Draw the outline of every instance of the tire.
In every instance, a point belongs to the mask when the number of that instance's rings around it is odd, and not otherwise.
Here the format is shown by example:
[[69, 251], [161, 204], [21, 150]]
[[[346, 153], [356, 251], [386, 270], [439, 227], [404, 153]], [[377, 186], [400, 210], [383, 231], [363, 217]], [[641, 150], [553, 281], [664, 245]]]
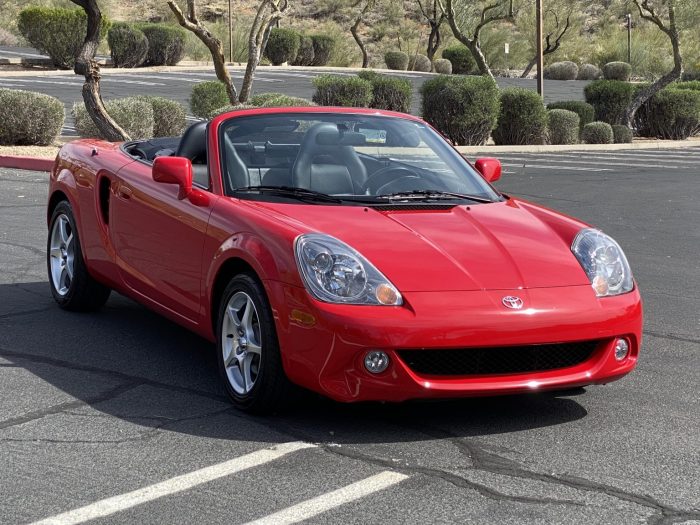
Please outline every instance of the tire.
[[109, 297], [111, 290], [107, 287], [96, 281], [90, 276], [83, 258], [78, 231], [71, 205], [66, 201], [61, 201], [53, 211], [49, 225], [49, 232], [47, 242], [47, 267], [50, 287], [53, 297], [61, 308], [73, 311], [94, 311], [103, 306]]
[[248, 274], [239, 274], [231, 280], [224, 291], [219, 307], [217, 322], [217, 358], [220, 375], [230, 399], [237, 408], [250, 413], [264, 414], [283, 409], [294, 396], [295, 388], [284, 374], [273, 316], [265, 291], [257, 279]]

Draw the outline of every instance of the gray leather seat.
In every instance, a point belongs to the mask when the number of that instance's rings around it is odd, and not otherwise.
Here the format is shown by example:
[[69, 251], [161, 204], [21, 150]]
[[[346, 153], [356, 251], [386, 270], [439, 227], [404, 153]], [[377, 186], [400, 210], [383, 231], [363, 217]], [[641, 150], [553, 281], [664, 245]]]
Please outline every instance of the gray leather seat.
[[207, 149], [206, 145], [208, 121], [202, 121], [191, 125], [185, 132], [179, 144], [175, 156], [188, 158], [192, 161], [193, 175], [193, 182], [198, 185], [204, 188], [209, 188], [209, 176], [207, 164]]

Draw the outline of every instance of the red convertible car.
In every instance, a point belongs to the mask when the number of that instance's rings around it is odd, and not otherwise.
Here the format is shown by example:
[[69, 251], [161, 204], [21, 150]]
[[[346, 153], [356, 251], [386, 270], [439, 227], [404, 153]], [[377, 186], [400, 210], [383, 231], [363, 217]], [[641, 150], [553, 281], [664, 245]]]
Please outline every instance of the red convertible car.
[[543, 207], [498, 192], [490, 184], [502, 174], [499, 161], [487, 157], [471, 165], [428, 124], [410, 115], [365, 109], [312, 107], [240, 110], [192, 125], [181, 137], [114, 144], [97, 140], [80, 140], [62, 147], [51, 175], [48, 209], [47, 263], [52, 294], [61, 307], [71, 310], [97, 309], [115, 289], [217, 344], [220, 373], [227, 391], [238, 408], [268, 412], [286, 401], [297, 385], [343, 402], [489, 395], [564, 389], [611, 382], [630, 372], [638, 361], [643, 307], [624, 252], [612, 238], [586, 224]]

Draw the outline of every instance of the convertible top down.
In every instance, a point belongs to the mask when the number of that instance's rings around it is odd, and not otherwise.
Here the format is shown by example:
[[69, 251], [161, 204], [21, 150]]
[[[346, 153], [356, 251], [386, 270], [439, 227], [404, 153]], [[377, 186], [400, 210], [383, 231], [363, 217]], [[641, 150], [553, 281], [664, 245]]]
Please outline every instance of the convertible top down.
[[586, 224], [543, 207], [499, 193], [491, 184], [501, 176], [500, 162], [487, 157], [471, 165], [428, 124], [410, 115], [368, 109], [311, 107], [239, 110], [191, 126], [182, 137], [113, 144], [98, 140], [78, 140], [62, 147], [51, 175], [48, 211], [47, 262], [52, 292], [59, 305], [70, 310], [98, 309], [115, 289], [217, 344], [219, 368], [226, 390], [238, 408], [267, 412], [288, 401], [297, 385], [340, 401], [385, 400], [503, 394], [569, 388], [614, 381], [634, 369], [641, 344], [642, 302], [623, 251], [612, 238]]

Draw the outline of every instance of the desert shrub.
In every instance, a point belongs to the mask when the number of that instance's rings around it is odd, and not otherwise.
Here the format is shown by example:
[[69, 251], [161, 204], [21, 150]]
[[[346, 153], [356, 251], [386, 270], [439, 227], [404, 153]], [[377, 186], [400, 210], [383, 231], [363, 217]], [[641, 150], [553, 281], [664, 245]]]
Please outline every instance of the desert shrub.
[[584, 92], [586, 101], [595, 107], [595, 120], [605, 122], [611, 124], [618, 124], [622, 123], [626, 109], [635, 93], [636, 89], [632, 84], [626, 82], [614, 80], [599, 80], [591, 83], [585, 87]]
[[649, 137], [671, 140], [684, 140], [700, 132], [700, 91], [668, 88], [657, 93], [637, 111], [635, 122], [639, 135]]
[[59, 135], [64, 122], [64, 107], [62, 102], [55, 98], [48, 95], [22, 90], [0, 89], [0, 145], [50, 145]]
[[679, 82], [671, 85], [670, 88], [674, 89], [700, 91], [700, 81], [682, 81], [684, 82]]
[[387, 51], [384, 56], [384, 60], [386, 64], [388, 69], [397, 70], [407, 70], [409, 63], [409, 58], [407, 54], [403, 52], [399, 51]]
[[547, 113], [542, 99], [536, 92], [523, 88], [506, 88], [500, 92], [500, 111], [497, 124], [492, 133], [492, 138], [497, 145], [515, 145], [542, 144], [546, 135], [547, 125]]
[[455, 74], [469, 74], [475, 71], [476, 67], [476, 64], [472, 55], [468, 48], [464, 45], [458, 44], [444, 49], [442, 53], [442, 58], [449, 60], [452, 66], [452, 72]]
[[587, 124], [583, 129], [581, 133], [581, 141], [588, 144], [612, 144], [614, 140], [613, 130], [610, 124], [598, 121]]
[[172, 66], [183, 60], [186, 40], [186, 34], [185, 30], [179, 27], [166, 24], [154, 23], [145, 23], [137, 26], [145, 35], [148, 41], [148, 51], [147, 56], [142, 66], [160, 66], [165, 65]]
[[579, 69], [578, 74], [576, 78], [578, 80], [597, 80], [601, 78], [603, 74], [600, 68], [593, 64], [583, 64]]
[[633, 139], [633, 133], [631, 129], [624, 125], [617, 124], [612, 126], [614, 141], [615, 144], [623, 144], [632, 143]]
[[581, 101], [561, 101], [548, 104], [547, 108], [550, 110], [557, 109], [561, 109], [574, 112], [579, 116], [580, 130], [587, 124], [594, 121], [595, 115], [595, 109], [591, 104]]
[[430, 60], [426, 55], [420, 54], [410, 55], [408, 66], [408, 70], [412, 71], [425, 72], [430, 72], [432, 69], [432, 64]]
[[151, 96], [138, 96], [133, 98], [147, 102], [152, 106], [154, 123], [153, 132], [153, 137], [168, 137], [179, 136], [184, 130], [186, 126], [186, 111], [184, 106], [180, 103], [163, 97]]
[[549, 144], [574, 144], [578, 143], [579, 137], [579, 129], [580, 119], [577, 113], [563, 109], [552, 109], [547, 112], [548, 121], [547, 125]]
[[213, 118], [223, 113], [234, 111], [244, 110], [249, 109], [254, 109], [258, 107], [251, 104], [238, 104], [236, 105], [228, 105], [212, 110], [208, 116], [208, 118]]
[[309, 37], [304, 35], [300, 35], [300, 43], [298, 51], [295, 59], [293, 60], [292, 65], [303, 66], [309, 66], [313, 64], [314, 58], [314, 53], [313, 40]]
[[[31, 45], [49, 56], [56, 67], [63, 69], [71, 69], [84, 41], [87, 28], [87, 18], [83, 9], [68, 9], [44, 7], [28, 7], [19, 12], [18, 29], [24, 37]], [[105, 36], [110, 24], [106, 17], [102, 17], [100, 32], [100, 39]]]
[[4, 28], [0, 28], [0, 46], [5, 46], [14, 47], [19, 45], [19, 41], [17, 37], [12, 33]]
[[193, 115], [202, 118], [207, 118], [210, 113], [215, 109], [228, 105], [230, 102], [227, 94], [225, 85], [221, 82], [217, 81], [206, 81], [197, 84], [193, 87], [190, 98], [190, 107]]
[[632, 69], [629, 63], [617, 61], [615, 62], [610, 62], [605, 64], [602, 69], [605, 80], [629, 81]]
[[262, 103], [260, 107], [302, 107], [315, 106], [316, 104], [309, 100], [304, 98], [285, 95], [280, 95], [280, 96], [269, 99]]
[[496, 123], [500, 106], [498, 86], [492, 78], [478, 76], [470, 77], [440, 75], [425, 82], [421, 88], [423, 118], [454, 143], [460, 145], [482, 145], [486, 143]]
[[444, 58], [439, 59], [434, 59], [433, 65], [435, 72], [439, 74], [448, 74], [446, 75], [452, 74], [452, 64], [449, 59]]
[[579, 72], [579, 69], [576, 63], [569, 61], [562, 62], [556, 62], [546, 67], [543, 73], [545, 79], [569, 81], [567, 80], [576, 80]]
[[323, 75], [313, 79], [312, 83], [316, 89], [312, 99], [314, 103], [325, 106], [369, 107], [372, 101], [372, 83], [359, 77], [344, 77], [329, 75]]
[[310, 35], [312, 42], [314, 57], [311, 66], [325, 66], [330, 60], [336, 45], [336, 40], [333, 36], [321, 34]]
[[378, 109], [382, 109], [403, 112], [410, 112], [411, 102], [413, 92], [412, 85], [409, 80], [405, 79], [382, 75], [370, 70], [365, 70], [358, 73], [359, 77], [370, 82], [372, 87], [372, 101], [370, 107]]
[[253, 96], [248, 99], [248, 104], [255, 106], [260, 106], [269, 100], [284, 96], [286, 96], [282, 93], [276, 92], [271, 92], [267, 93], [261, 93]]
[[144, 33], [137, 28], [129, 24], [123, 23], [116, 23], [108, 30], [107, 39], [111, 54], [112, 62], [115, 67], [130, 68], [137, 67], [143, 63], [146, 58], [148, 51], [148, 41]]
[[270, 32], [267, 44], [265, 48], [265, 55], [273, 65], [280, 65], [286, 62], [289, 63], [293, 62], [296, 58], [301, 42], [300, 34], [295, 30], [284, 28], [273, 28]]
[[[115, 99], [105, 102], [105, 107], [110, 116], [129, 134], [132, 139], [141, 139], [153, 137], [154, 123], [154, 113], [151, 103], [138, 97], [128, 97], [121, 99]], [[103, 138], [86, 110], [84, 103], [75, 103], [72, 110], [75, 121], [75, 128], [81, 137], [92, 137]]]
[[681, 79], [684, 82], [696, 81], [700, 81], [700, 69], [698, 69], [692, 68], [694, 69], [687, 70], [683, 72]]

